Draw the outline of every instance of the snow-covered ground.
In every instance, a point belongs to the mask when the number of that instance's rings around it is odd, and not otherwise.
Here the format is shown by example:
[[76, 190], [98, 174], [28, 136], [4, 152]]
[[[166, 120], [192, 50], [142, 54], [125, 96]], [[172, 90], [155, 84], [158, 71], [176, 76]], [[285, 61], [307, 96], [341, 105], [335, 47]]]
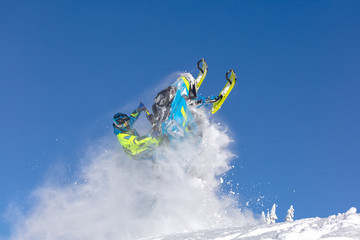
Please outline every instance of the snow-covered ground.
[[314, 240], [318, 239], [337, 240], [360, 239], [360, 214], [356, 213], [356, 208], [351, 208], [345, 213], [331, 216], [327, 218], [310, 218], [297, 220], [289, 223], [263, 224], [250, 227], [240, 227], [212, 230], [207, 230], [190, 233], [175, 234], [166, 236], [148, 238], [144, 238], [148, 240], [180, 240], [193, 239], [200, 240], [204, 239], [208, 240], [212, 239], [221, 240], [232, 240], [237, 239], [248, 240], [271, 239], [296, 240]]

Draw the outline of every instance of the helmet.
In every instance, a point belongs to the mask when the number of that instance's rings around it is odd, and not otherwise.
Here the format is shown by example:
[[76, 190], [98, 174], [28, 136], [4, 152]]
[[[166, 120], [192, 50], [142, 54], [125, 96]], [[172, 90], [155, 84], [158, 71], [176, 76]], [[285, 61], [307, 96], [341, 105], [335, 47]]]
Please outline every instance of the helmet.
[[129, 121], [130, 119], [126, 114], [120, 113], [118, 113], [114, 115], [113, 119], [113, 123], [118, 127], [123, 127], [123, 124]]

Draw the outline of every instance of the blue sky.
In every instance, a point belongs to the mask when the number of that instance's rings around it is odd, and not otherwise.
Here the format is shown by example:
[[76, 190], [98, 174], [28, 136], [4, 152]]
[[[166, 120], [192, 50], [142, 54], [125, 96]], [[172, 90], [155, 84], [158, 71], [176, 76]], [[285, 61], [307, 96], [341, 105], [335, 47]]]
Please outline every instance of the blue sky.
[[[234, 163], [236, 167], [230, 178], [240, 186], [238, 190], [245, 200], [250, 200], [250, 206], [256, 212], [270, 208], [273, 203], [279, 204], [278, 215], [282, 220], [291, 203], [295, 207], [295, 218], [319, 216], [323, 217], [345, 211], [352, 206], [360, 207], [359, 177], [360, 135], [360, 81], [360, 3], [355, 1], [115, 1], [0, 1], [0, 100], [1, 118], [0, 157], [2, 164], [0, 171], [1, 192], [0, 211], [3, 216], [10, 203], [24, 204], [32, 190], [43, 183], [47, 173], [54, 165], [64, 164], [70, 172], [77, 167], [84, 148], [101, 136], [113, 134], [110, 127], [112, 114], [125, 104], [142, 100], [142, 94], [157, 85], [167, 76], [176, 71], [188, 71], [196, 73], [196, 61], [204, 56], [210, 68], [202, 89], [203, 95], [216, 93], [223, 87], [225, 72], [232, 67], [238, 75], [238, 84], [217, 117], [228, 126], [235, 141], [232, 147], [239, 157]], [[10, 226], [3, 218], [0, 227], [0, 235], [8, 234]], [[252, 202], [262, 195], [264, 207]]]

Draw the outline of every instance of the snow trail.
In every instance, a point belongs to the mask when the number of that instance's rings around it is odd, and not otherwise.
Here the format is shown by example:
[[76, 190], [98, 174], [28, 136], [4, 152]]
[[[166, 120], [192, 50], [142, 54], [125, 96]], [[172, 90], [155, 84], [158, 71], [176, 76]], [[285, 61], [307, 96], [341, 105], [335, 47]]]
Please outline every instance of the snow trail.
[[[91, 147], [86, 157], [87, 163], [81, 167], [77, 180], [65, 185], [53, 184], [47, 184], [39, 188], [33, 193], [34, 203], [28, 213], [16, 219], [12, 239], [73, 239], [130, 239], [199, 230], [249, 225], [257, 222], [250, 211], [238, 210], [236, 200], [225, 196], [219, 197], [220, 181], [217, 176], [223, 175], [230, 169], [229, 165], [234, 155], [227, 148], [231, 140], [225, 131], [220, 129], [218, 125], [210, 122], [209, 118], [203, 113], [198, 113], [203, 115], [203, 140], [199, 148], [189, 143], [180, 144], [178, 149], [168, 149], [159, 154], [155, 164], [150, 161], [138, 161], [130, 159], [125, 155], [119, 144], [93, 151], [100, 147]], [[114, 136], [110, 141], [117, 142]]]
[[176, 234], [151, 238], [145, 238], [142, 240], [188, 240], [192, 239], [203, 240], [255, 240], [268, 239], [291, 240], [360, 240], [360, 214], [356, 213], [356, 208], [351, 208], [345, 213], [331, 216], [327, 218], [310, 218], [297, 220], [292, 222], [271, 224], [264, 224], [248, 227], [240, 227], [221, 229], [200, 231], [196, 232], [181, 234]]

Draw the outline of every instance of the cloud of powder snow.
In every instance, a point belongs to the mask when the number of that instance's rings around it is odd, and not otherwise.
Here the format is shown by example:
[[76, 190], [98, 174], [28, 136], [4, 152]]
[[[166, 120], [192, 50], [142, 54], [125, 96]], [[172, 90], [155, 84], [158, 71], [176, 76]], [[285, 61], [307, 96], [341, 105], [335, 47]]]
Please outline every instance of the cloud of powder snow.
[[108, 144], [107, 141], [118, 141], [115, 137], [106, 140], [101, 146], [90, 146], [83, 164], [71, 183], [63, 184], [56, 184], [61, 179], [53, 179], [34, 191], [32, 197], [34, 201], [29, 212], [25, 213], [18, 212], [15, 218], [12, 239], [26, 239], [30, 240], [51, 239], [108, 239], [130, 239], [204, 229], [238, 226], [257, 223], [250, 211], [238, 210], [236, 200], [219, 194], [220, 182], [218, 177], [225, 174], [230, 168], [230, 163], [234, 156], [227, 147], [231, 141], [226, 132], [217, 125], [211, 122], [206, 114], [199, 112], [204, 120], [200, 127], [203, 131], [202, 142], [197, 146], [187, 141], [174, 148], [159, 149], [156, 161], [139, 161], [130, 159], [124, 154], [120, 145]]

